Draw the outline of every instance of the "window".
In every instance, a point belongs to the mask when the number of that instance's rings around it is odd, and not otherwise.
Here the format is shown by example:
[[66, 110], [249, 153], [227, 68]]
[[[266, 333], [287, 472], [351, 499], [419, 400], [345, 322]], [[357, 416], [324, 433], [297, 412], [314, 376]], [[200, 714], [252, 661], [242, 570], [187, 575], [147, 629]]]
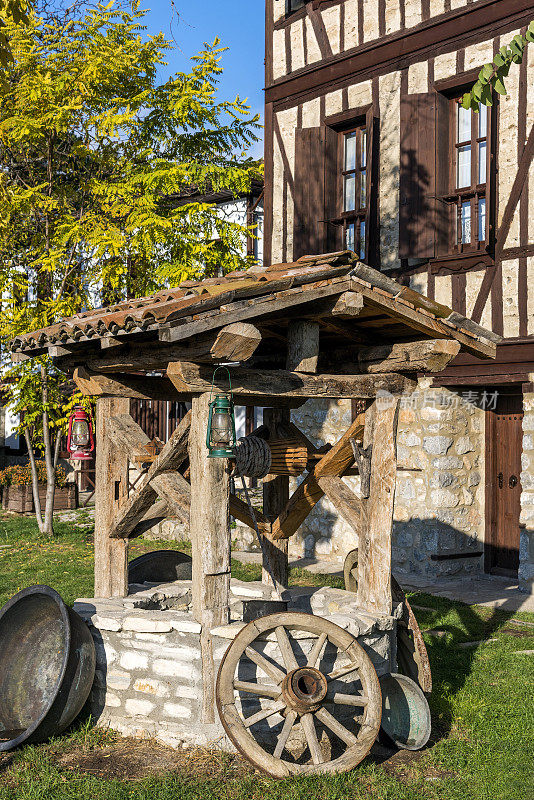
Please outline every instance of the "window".
[[361, 259], [365, 258], [366, 250], [367, 183], [367, 131], [365, 126], [360, 126], [342, 133], [343, 141], [342, 183], [343, 199], [341, 222], [343, 229], [343, 237], [344, 247], [359, 254]]
[[452, 147], [450, 169], [449, 192], [443, 199], [449, 208], [449, 249], [456, 253], [476, 251], [485, 248], [488, 238], [487, 190], [490, 114], [487, 106], [481, 106], [479, 113], [461, 108], [456, 97], [450, 100], [450, 126]]
[[306, 0], [286, 0], [286, 14], [289, 14], [305, 6], [306, 4]]

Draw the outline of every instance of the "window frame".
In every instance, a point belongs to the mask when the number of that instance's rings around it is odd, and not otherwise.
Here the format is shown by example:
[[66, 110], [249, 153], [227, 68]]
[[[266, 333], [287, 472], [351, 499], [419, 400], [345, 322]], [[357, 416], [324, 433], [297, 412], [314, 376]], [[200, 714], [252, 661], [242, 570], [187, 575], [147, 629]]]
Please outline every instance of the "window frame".
[[[497, 109], [498, 105], [496, 97], [493, 106], [487, 108], [487, 128], [485, 137], [479, 137], [479, 115], [471, 110], [471, 136], [469, 140], [459, 142], [458, 125], [458, 102], [470, 85], [461, 82], [440, 91], [436, 86], [439, 94], [445, 97], [448, 104], [448, 141], [444, 144], [438, 138], [436, 147], [445, 146], [447, 150], [448, 167], [445, 186], [441, 185], [436, 192], [438, 207], [446, 210], [446, 245], [440, 247], [433, 263], [448, 258], [465, 258], [481, 256], [492, 256], [494, 252], [496, 150]], [[471, 181], [468, 187], [457, 187], [458, 154], [461, 147], [467, 145], [471, 146]], [[471, 242], [461, 242], [461, 220], [462, 208], [465, 201], [470, 203]], [[479, 183], [479, 143], [486, 140], [486, 183]], [[485, 199], [485, 237], [479, 240], [479, 209], [481, 199]]]
[[[337, 135], [337, 145], [333, 160], [328, 167], [330, 171], [335, 170], [334, 186], [335, 200], [326, 219], [327, 226], [330, 231], [330, 248], [346, 249], [346, 235], [347, 225], [354, 221], [355, 225], [354, 240], [354, 252], [368, 265], [377, 266], [378, 256], [374, 233], [378, 224], [378, 213], [375, 202], [378, 162], [379, 157], [375, 143], [378, 126], [378, 120], [374, 118], [374, 110], [371, 105], [348, 112], [343, 112], [326, 119], [325, 124]], [[366, 204], [364, 208], [360, 207], [361, 191], [361, 137], [357, 137], [355, 170], [345, 170], [345, 136], [353, 132], [366, 129]], [[355, 190], [356, 208], [351, 211], [344, 211], [345, 191], [345, 176], [352, 172], [357, 175]], [[362, 253], [360, 233], [362, 221], [365, 226], [365, 245]]]

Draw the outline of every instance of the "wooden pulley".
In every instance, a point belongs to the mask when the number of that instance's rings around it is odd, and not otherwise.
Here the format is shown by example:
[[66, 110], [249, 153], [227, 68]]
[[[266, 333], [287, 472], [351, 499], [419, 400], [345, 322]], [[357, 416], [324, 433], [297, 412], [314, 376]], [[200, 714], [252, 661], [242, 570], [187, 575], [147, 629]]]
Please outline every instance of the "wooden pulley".
[[280, 439], [278, 440], [272, 440], [268, 442], [271, 452], [271, 461], [270, 474], [277, 475], [296, 476], [300, 475], [306, 470], [308, 461], [308, 452], [306, 447], [302, 442], [297, 439]]

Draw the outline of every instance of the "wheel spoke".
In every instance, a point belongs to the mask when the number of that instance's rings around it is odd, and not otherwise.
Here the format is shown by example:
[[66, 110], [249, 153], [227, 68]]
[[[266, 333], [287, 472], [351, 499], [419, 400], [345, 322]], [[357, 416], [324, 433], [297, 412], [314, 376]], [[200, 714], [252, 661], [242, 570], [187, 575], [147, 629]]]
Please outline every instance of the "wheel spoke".
[[283, 626], [277, 626], [275, 630], [276, 635], [286, 669], [288, 673], [299, 666], [293, 651], [289, 637], [286, 630]]
[[236, 679], [234, 682], [234, 689], [238, 690], [238, 691], [250, 693], [261, 697], [277, 699], [280, 695], [280, 691], [279, 688], [271, 687], [257, 683], [241, 681]]
[[281, 758], [284, 749], [294, 724], [297, 718], [297, 714], [294, 710], [290, 710], [287, 715], [281, 732], [278, 738], [277, 744], [273, 754], [274, 758]]
[[327, 639], [327, 634], [322, 633], [318, 638], [311, 651], [308, 658], [307, 665], [309, 667], [315, 667], [319, 660], [324, 646]]
[[353, 734], [322, 706], [316, 713], [317, 718], [339, 738], [349, 746], [352, 746], [359, 743], [357, 737]]
[[277, 685], [285, 678], [285, 673], [280, 668], [269, 661], [260, 653], [251, 646], [247, 646], [245, 652], [249, 659], [262, 669]]
[[358, 707], [365, 707], [369, 702], [369, 698], [363, 695], [350, 695], [337, 692], [328, 696], [328, 700], [336, 704]]
[[248, 728], [257, 723], [272, 716], [277, 713], [281, 711], [286, 707], [286, 703], [284, 701], [280, 701], [276, 703], [271, 708], [262, 710], [252, 715], [244, 720], [244, 726]]
[[313, 718], [313, 714], [308, 713], [301, 716], [301, 723], [304, 731], [311, 755], [313, 763], [316, 765], [324, 763], [324, 759], [318, 739], [314, 721]]
[[338, 679], [358, 670], [360, 666], [359, 662], [353, 661], [338, 669], [326, 676], [327, 681], [332, 681]]

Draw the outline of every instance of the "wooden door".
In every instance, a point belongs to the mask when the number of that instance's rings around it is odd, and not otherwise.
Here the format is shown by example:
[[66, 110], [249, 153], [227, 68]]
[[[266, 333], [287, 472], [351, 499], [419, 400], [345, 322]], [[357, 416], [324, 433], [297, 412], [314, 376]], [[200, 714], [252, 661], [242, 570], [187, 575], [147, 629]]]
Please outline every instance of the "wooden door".
[[486, 516], [485, 571], [493, 574], [510, 575], [516, 576], [519, 565], [520, 517], [521, 505], [521, 485], [520, 481], [522, 441], [523, 399], [521, 394], [507, 394], [499, 393], [496, 408], [487, 412]]

